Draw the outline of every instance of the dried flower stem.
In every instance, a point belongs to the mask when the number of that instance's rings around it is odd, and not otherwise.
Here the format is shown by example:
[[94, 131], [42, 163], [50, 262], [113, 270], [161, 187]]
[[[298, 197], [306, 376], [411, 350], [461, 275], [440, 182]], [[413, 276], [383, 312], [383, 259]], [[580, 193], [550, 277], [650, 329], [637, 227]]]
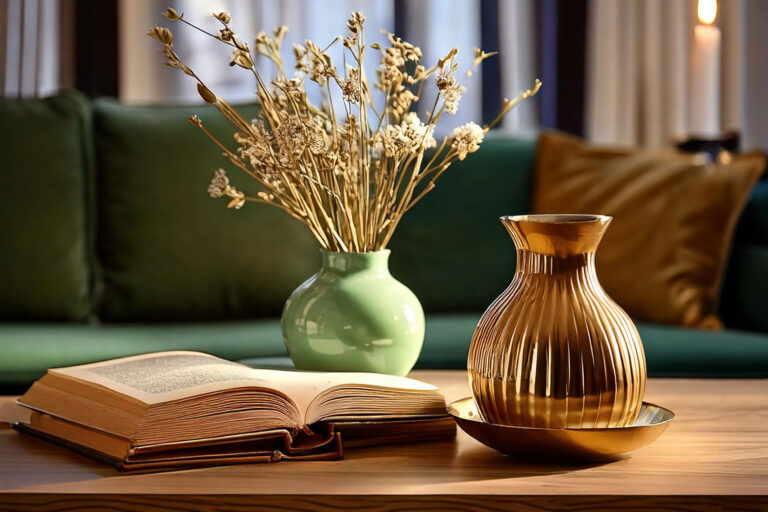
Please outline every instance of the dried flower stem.
[[[208, 190], [213, 197], [229, 197], [228, 207], [240, 209], [247, 201], [276, 206], [307, 226], [323, 248], [333, 251], [370, 252], [386, 248], [404, 214], [436, 187], [436, 181], [455, 160], [461, 160], [479, 148], [485, 133], [498, 123], [511, 108], [538, 91], [541, 82], [511, 101], [506, 99], [499, 115], [483, 128], [471, 122], [457, 128], [438, 145], [434, 137], [435, 125], [445, 113], [454, 114], [465, 88], [458, 83], [455, 48], [430, 69], [420, 65], [422, 50], [385, 31], [390, 46], [364, 44], [364, 15], [355, 11], [348, 20], [349, 35], [343, 38], [344, 59], [341, 77], [327, 52], [339, 37], [322, 49], [307, 39], [304, 45], [294, 45], [296, 77], [288, 77], [280, 52], [287, 27], [277, 27], [271, 36], [261, 31], [252, 47], [240, 40], [230, 26], [231, 16], [224, 11], [213, 15], [223, 26], [217, 35], [186, 21], [183, 15], [171, 8], [163, 13], [170, 21], [179, 21], [232, 48], [230, 65], [244, 68], [254, 75], [257, 84], [256, 95], [261, 111], [257, 119], [248, 121], [223, 99], [216, 96], [174, 50], [172, 33], [167, 28], [155, 27], [148, 34], [162, 44], [168, 65], [180, 69], [195, 80], [201, 97], [216, 108], [234, 126], [237, 149], [232, 150], [213, 135], [195, 115], [189, 119], [219, 146], [226, 158], [258, 183], [263, 190], [250, 197], [231, 186], [224, 170], [218, 170]], [[375, 86], [383, 95], [383, 109], [377, 110], [363, 65], [366, 48], [374, 48], [381, 56]], [[425, 84], [434, 75], [438, 93], [423, 123], [413, 109], [421, 99]], [[254, 62], [259, 54], [273, 63], [277, 71], [275, 81], [264, 81]], [[309, 102], [304, 86], [307, 81], [315, 82], [328, 99], [318, 107]], [[339, 121], [333, 99], [332, 83], [342, 91], [344, 122]], [[473, 67], [494, 54], [475, 49]], [[438, 146], [424, 166], [426, 150]], [[348, 55], [354, 66], [347, 66]]]

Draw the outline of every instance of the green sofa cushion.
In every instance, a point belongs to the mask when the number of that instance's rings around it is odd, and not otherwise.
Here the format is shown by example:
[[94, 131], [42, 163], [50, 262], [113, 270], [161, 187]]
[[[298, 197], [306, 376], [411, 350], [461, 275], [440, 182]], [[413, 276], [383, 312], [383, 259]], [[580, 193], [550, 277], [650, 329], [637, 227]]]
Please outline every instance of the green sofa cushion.
[[535, 139], [522, 139], [503, 134], [489, 134], [478, 153], [469, 155], [466, 160], [456, 163], [444, 173], [436, 183], [436, 188], [405, 215], [391, 242], [391, 270], [393, 275], [413, 290], [428, 313], [482, 311], [499, 295], [512, 279], [515, 268], [515, 245], [499, 220], [500, 216], [529, 213], [536, 144]]
[[[225, 209], [225, 202], [207, 199], [205, 189], [216, 167], [229, 168], [215, 146], [185, 120], [190, 113], [197, 112], [207, 127], [223, 141], [230, 141], [232, 130], [215, 109], [196, 107], [126, 107], [103, 99], [95, 105], [96, 144], [98, 157], [98, 247], [103, 267], [104, 291], [100, 314], [105, 321], [165, 321], [258, 318], [278, 315], [289, 292], [318, 269], [317, 244], [303, 226], [274, 207], [249, 204], [239, 211]], [[437, 188], [406, 215], [392, 242], [391, 272], [418, 294], [427, 312], [479, 310], [483, 308], [499, 293], [514, 271], [514, 245], [497, 220], [500, 215], [528, 212], [536, 141], [515, 139], [507, 135], [489, 135], [481, 150], [448, 170], [438, 182]], [[235, 186], [248, 190], [254, 184], [238, 170], [230, 172]]]
[[26, 323], [0, 325], [0, 348], [3, 356], [0, 360], [0, 388], [12, 386], [27, 386], [44, 374], [47, 368], [81, 364], [131, 355], [168, 350], [195, 350], [209, 353], [232, 360], [258, 356], [282, 356], [286, 353], [282, 340], [279, 321], [273, 319], [264, 321], [191, 323], [85, 325], [79, 324], [60, 325]]
[[762, 180], [756, 184], [739, 222], [720, 299], [719, 307], [721, 316], [728, 327], [759, 332], [768, 333], [768, 315], [766, 315], [765, 292], [768, 288], [768, 181]]
[[759, 245], [748, 243], [743, 243], [734, 248], [721, 302], [721, 310], [727, 326], [753, 331], [768, 333], [768, 317], [766, 303], [766, 290], [768, 290], [768, 245]]
[[[197, 113], [207, 128], [221, 140], [234, 146], [233, 130], [220, 113], [209, 107], [127, 107], [105, 99], [95, 103], [95, 137], [98, 159], [98, 249], [103, 268], [104, 290], [99, 316], [106, 321], [168, 321], [255, 318], [279, 315], [282, 305], [292, 290], [319, 268], [319, 256], [316, 243], [304, 226], [275, 207], [250, 203], [240, 210], [226, 209], [226, 201], [210, 199], [205, 192], [216, 168], [227, 168], [234, 186], [254, 196], [254, 182], [241, 171], [233, 167], [202, 131], [186, 122], [190, 114]], [[255, 107], [241, 109], [245, 116], [255, 116]]]
[[758, 182], [753, 189], [747, 204], [738, 225], [738, 241], [766, 246], [768, 246], [768, 180], [765, 179]]
[[[190, 323], [186, 324], [90, 325], [7, 324], [0, 326], [3, 356], [0, 360], [0, 388], [27, 386], [42, 375], [46, 368], [84, 363], [136, 354], [166, 350], [199, 350], [232, 360], [243, 360], [257, 366], [276, 366], [290, 363], [286, 356], [278, 319], [258, 321]], [[699, 331], [667, 326], [639, 325], [645, 349], [649, 375], [653, 377], [768, 377], [768, 336], [732, 331]], [[416, 368], [445, 369], [465, 369], [469, 344], [480, 314], [459, 314], [455, 315], [428, 315], [424, 348]]]
[[79, 321], [88, 317], [92, 310], [91, 292], [93, 276], [88, 222], [86, 211], [89, 199], [89, 181], [92, 158], [90, 145], [91, 113], [87, 100], [77, 92], [65, 92], [45, 99], [19, 102], [6, 100], [0, 102], [0, 320]]

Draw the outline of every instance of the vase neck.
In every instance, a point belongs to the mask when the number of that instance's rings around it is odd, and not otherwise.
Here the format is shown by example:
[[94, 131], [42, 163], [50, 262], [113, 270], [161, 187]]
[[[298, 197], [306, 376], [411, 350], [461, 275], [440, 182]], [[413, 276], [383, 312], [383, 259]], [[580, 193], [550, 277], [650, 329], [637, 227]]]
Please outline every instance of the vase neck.
[[365, 271], [384, 274], [389, 274], [388, 262], [390, 251], [386, 250], [364, 253], [356, 253], [332, 252], [321, 249], [322, 263], [323, 270], [344, 274]]
[[501, 221], [512, 237], [518, 251], [569, 260], [568, 265], [581, 261], [587, 262], [586, 254], [594, 254], [606, 229], [611, 221], [611, 217], [596, 215], [521, 215], [523, 216], [502, 217]]
[[596, 277], [595, 258], [595, 252], [588, 252], [561, 257], [537, 253], [526, 250], [521, 250], [517, 249], [516, 273], [526, 275], [543, 274], [557, 276], [565, 276], [577, 273], [589, 278]]

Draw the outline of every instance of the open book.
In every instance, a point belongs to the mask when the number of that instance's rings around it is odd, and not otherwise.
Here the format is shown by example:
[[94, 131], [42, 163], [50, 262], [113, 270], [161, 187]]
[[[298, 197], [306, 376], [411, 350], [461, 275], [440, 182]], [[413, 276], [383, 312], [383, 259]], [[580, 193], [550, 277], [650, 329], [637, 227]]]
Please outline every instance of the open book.
[[183, 467], [287, 458], [341, 458], [343, 445], [445, 438], [454, 434], [455, 428], [446, 413], [444, 399], [436, 387], [411, 379], [378, 374], [302, 372], [255, 369], [202, 353], [175, 351], [143, 355], [66, 368], [51, 369], [19, 399], [19, 404], [33, 410], [29, 422], [17, 427], [114, 463], [121, 469], [151, 469], [157, 467]]

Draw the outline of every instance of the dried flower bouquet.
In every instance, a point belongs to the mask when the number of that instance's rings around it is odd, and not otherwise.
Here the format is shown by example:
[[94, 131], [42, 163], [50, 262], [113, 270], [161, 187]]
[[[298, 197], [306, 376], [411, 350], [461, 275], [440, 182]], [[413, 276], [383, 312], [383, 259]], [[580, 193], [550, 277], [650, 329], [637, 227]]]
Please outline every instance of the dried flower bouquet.
[[[246, 120], [223, 99], [215, 95], [174, 50], [172, 33], [165, 27], [153, 27], [148, 34], [163, 44], [168, 66], [179, 69], [196, 80], [201, 97], [216, 108], [233, 124], [238, 148], [234, 152], [214, 137], [196, 115], [189, 121], [204, 131], [222, 150], [226, 158], [263, 186], [252, 198], [233, 186], [223, 169], [217, 170], [208, 190], [211, 197], [228, 197], [228, 207], [240, 209], [248, 200], [278, 206], [307, 226], [326, 251], [369, 252], [385, 249], [403, 215], [436, 186], [435, 182], [451, 164], [478, 150], [484, 136], [512, 107], [539, 91], [540, 81], [513, 100], [505, 99], [500, 114], [484, 128], [472, 122], [456, 128], [438, 145], [434, 136], [435, 125], [444, 113], [455, 114], [464, 89], [457, 78], [456, 47], [429, 69], [421, 64], [422, 50], [388, 32], [389, 47], [373, 44], [366, 47], [363, 28], [365, 17], [357, 11], [348, 20], [349, 35], [341, 39], [344, 50], [344, 69], [337, 69], [327, 51], [339, 38], [323, 49], [308, 39], [304, 45], [294, 45], [295, 75], [289, 78], [280, 53], [287, 27], [278, 27], [271, 37], [262, 31], [257, 35], [253, 50], [233, 32], [229, 12], [212, 14], [223, 26], [217, 34], [208, 32], [184, 19], [182, 14], [170, 8], [163, 13], [167, 19], [182, 22], [232, 47], [233, 55], [229, 65], [249, 69], [255, 77], [261, 113], [256, 120]], [[423, 89], [432, 76], [438, 93], [423, 121], [415, 111]], [[362, 62], [367, 47], [380, 53], [380, 65], [376, 71], [375, 93], [369, 85]], [[266, 82], [254, 64], [256, 54], [268, 58], [278, 70], [275, 80]], [[308, 99], [304, 83], [311, 80], [325, 93], [321, 106], [315, 106]], [[494, 54], [475, 49], [473, 67]], [[334, 105], [331, 87], [341, 88], [342, 105]], [[425, 162], [425, 150], [435, 147], [434, 154]]]

